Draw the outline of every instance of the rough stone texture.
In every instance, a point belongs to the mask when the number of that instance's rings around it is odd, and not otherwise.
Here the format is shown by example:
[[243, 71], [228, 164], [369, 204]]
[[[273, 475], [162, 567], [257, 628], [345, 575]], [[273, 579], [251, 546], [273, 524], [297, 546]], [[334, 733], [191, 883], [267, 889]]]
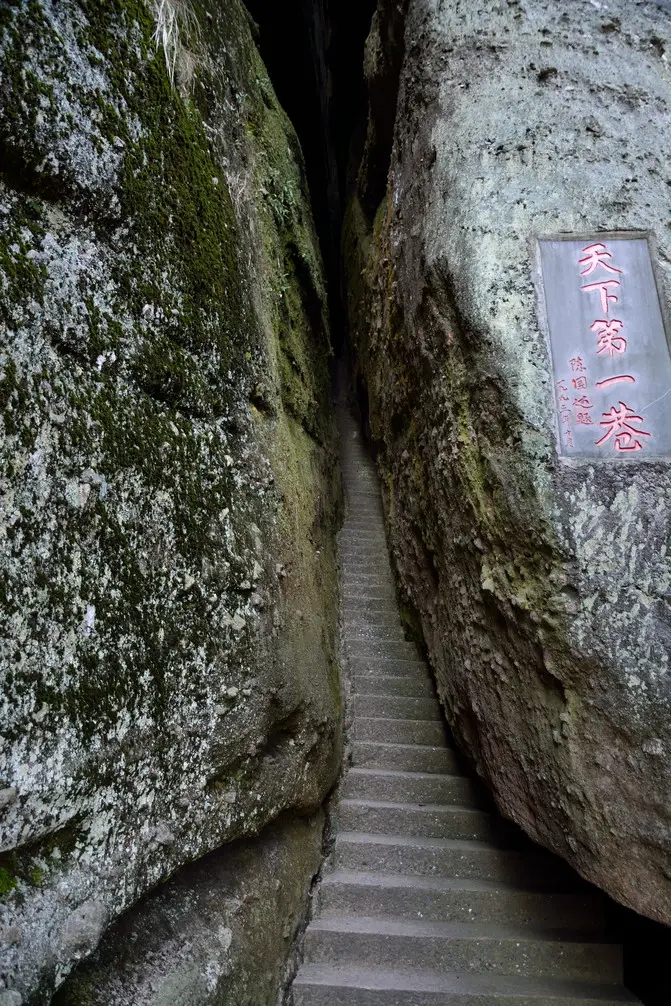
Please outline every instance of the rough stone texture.
[[247, 14], [238, 0], [187, 4], [185, 0], [21, 0], [0, 4], [0, 425], [0, 734], [0, 991], [44, 1003], [75, 962], [91, 952], [109, 921], [181, 865], [239, 836], [254, 834], [286, 807], [308, 812], [320, 803], [339, 766], [340, 699], [335, 657], [336, 587], [333, 535], [337, 504], [323, 281], [298, 142], [276, 99], [253, 42]]
[[324, 819], [321, 813], [307, 820], [285, 818], [270, 826], [256, 841], [241, 840], [190, 865], [112, 925], [97, 951], [71, 976], [53, 1000], [55, 1006], [219, 1006], [276, 1006], [295, 936], [305, 917], [311, 882], [321, 864], [321, 841]]
[[551, 369], [536, 310], [529, 239], [533, 234], [648, 228], [656, 237], [663, 288], [668, 299], [671, 253], [668, 216], [671, 80], [667, 57], [671, 41], [670, 13], [655, 3], [576, 1], [567, 5], [531, 0], [478, 4], [470, 0], [412, 0], [409, 6], [394, 145], [386, 197], [372, 220], [356, 195], [349, 208], [345, 245], [352, 325], [360, 382], [368, 387], [371, 432], [379, 450], [389, 534], [403, 595], [423, 634], [452, 728], [493, 790], [500, 809], [619, 900], [661, 921], [671, 922], [671, 730], [669, 672], [671, 573], [668, 551], [671, 476], [666, 463], [562, 466], [555, 455]]

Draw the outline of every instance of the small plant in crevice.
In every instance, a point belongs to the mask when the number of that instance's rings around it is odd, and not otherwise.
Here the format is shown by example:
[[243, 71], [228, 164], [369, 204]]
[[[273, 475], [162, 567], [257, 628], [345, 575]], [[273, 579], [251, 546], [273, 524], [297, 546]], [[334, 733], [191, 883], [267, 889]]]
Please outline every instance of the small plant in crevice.
[[188, 45], [195, 46], [200, 40], [200, 27], [196, 16], [188, 0], [153, 0], [153, 12], [156, 25], [153, 37], [157, 50], [163, 48], [168, 75], [171, 83], [174, 87], [176, 79], [182, 90], [188, 90], [194, 75], [197, 63], [197, 56]]

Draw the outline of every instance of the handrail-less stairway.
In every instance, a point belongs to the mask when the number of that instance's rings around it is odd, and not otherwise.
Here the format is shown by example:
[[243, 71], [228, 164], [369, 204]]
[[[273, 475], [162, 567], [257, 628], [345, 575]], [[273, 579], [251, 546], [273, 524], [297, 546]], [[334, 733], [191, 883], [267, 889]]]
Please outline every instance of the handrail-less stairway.
[[428, 668], [402, 633], [385, 539], [378, 483], [353, 421], [343, 415], [343, 468], [349, 511], [341, 536], [343, 626], [348, 669], [353, 690], [353, 755], [338, 808], [335, 850], [317, 894], [317, 908], [305, 934], [303, 962], [292, 988], [294, 1006], [605, 1006], [637, 1002], [622, 986], [622, 947], [605, 940], [602, 898], [573, 877], [556, 859], [525, 842], [497, 816], [472, 780], [461, 771], [454, 751], [450, 748]]

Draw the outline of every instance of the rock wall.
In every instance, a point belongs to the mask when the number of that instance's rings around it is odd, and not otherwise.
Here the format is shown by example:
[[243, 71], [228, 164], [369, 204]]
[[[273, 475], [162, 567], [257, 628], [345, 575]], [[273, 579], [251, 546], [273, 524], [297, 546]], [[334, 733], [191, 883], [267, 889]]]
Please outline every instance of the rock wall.
[[339, 767], [340, 696], [335, 655], [336, 585], [333, 537], [338, 505], [323, 279], [298, 141], [277, 100], [253, 42], [252, 27], [240, 0], [57, 0], [15, 0], [0, 5], [0, 664], [0, 810], [0, 988], [25, 1003], [45, 1003], [76, 962], [91, 952], [108, 923], [181, 865], [241, 836], [254, 834], [287, 807], [309, 812], [322, 801]]
[[[577, 0], [567, 5], [531, 0], [482, 5], [466, 0], [410, 0], [393, 147], [385, 197], [372, 213], [368, 206], [370, 163], [365, 155], [348, 214], [345, 247], [351, 327], [358, 379], [367, 388], [369, 419], [384, 485], [388, 532], [410, 621], [422, 632], [452, 728], [506, 815], [618, 899], [653, 918], [671, 923], [671, 733], [669, 661], [671, 567], [668, 553], [671, 474], [665, 461], [565, 465], [556, 456], [552, 372], [534, 295], [531, 242], [533, 235], [646, 229], [654, 235], [663, 299], [669, 303], [671, 249], [668, 225], [671, 82], [668, 60], [671, 26], [668, 9], [656, 3]], [[380, 73], [397, 59], [380, 26], [394, 18], [397, 4], [381, 2], [368, 54], [371, 91], [380, 89]]]
[[321, 813], [309, 820], [283, 819], [269, 827], [257, 840], [241, 840], [190, 865], [111, 926], [98, 950], [71, 977], [53, 999], [54, 1006], [226, 1006], [276, 1006], [293, 941], [305, 918], [311, 881], [321, 864], [321, 837], [324, 818]]

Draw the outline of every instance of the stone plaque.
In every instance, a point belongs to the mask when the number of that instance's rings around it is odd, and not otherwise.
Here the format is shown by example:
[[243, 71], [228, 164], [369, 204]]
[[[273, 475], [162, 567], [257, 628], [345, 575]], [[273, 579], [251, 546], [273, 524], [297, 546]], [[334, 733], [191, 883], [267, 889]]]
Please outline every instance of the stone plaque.
[[630, 233], [594, 235], [590, 237], [544, 238], [539, 240], [540, 266], [552, 360], [559, 452], [561, 456], [574, 459], [607, 460], [671, 457], [671, 359], [647, 235]]

